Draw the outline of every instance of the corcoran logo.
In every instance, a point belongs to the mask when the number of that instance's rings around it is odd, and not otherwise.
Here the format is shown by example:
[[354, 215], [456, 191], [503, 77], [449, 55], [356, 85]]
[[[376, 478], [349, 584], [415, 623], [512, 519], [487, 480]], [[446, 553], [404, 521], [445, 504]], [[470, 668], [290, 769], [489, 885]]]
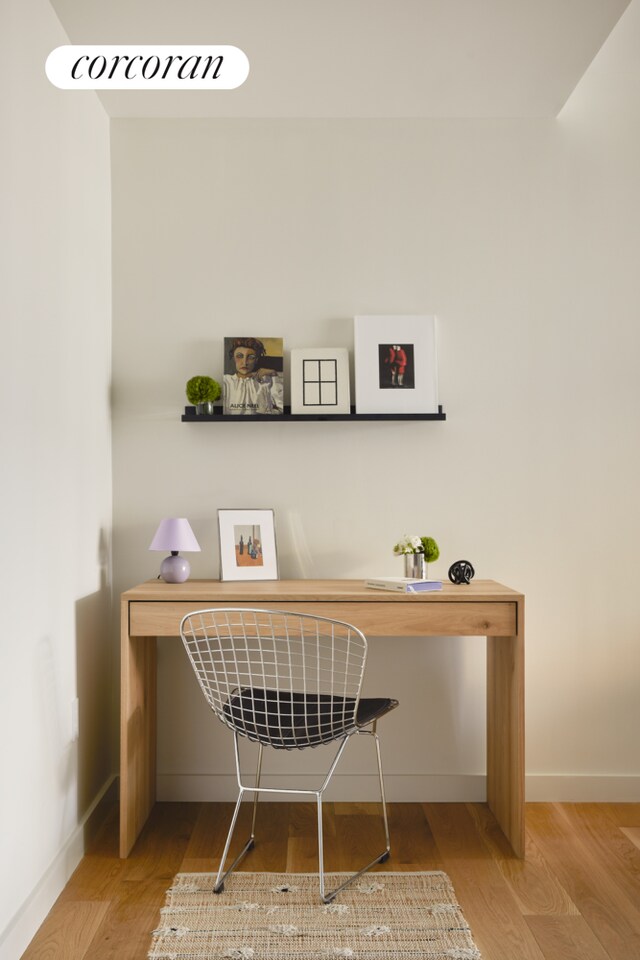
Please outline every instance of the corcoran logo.
[[196, 90], [232, 89], [241, 85], [248, 78], [249, 62], [244, 52], [235, 46], [214, 46], [92, 45], [65, 45], [54, 49], [47, 58], [45, 69], [49, 82], [62, 89], [175, 89]]

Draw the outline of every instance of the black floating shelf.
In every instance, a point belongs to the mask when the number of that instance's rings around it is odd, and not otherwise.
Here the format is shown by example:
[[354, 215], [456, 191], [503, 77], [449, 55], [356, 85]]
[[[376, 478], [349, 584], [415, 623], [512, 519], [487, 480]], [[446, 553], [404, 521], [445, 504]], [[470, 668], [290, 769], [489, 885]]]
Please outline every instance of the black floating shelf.
[[266, 421], [272, 422], [293, 421], [303, 422], [310, 421], [421, 421], [429, 420], [434, 421], [446, 421], [446, 415], [439, 405], [437, 413], [357, 413], [352, 405], [350, 414], [291, 414], [290, 407], [285, 406], [283, 415], [254, 414], [248, 415], [231, 415], [222, 413], [222, 407], [215, 407], [214, 415], [197, 415], [194, 406], [187, 406], [181, 418], [182, 422], [231, 422]]

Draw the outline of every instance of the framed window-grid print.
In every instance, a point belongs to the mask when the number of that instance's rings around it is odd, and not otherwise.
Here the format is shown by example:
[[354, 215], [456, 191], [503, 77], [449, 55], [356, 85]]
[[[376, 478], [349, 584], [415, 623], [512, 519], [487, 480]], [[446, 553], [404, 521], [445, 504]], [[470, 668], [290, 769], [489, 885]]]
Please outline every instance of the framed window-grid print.
[[354, 317], [356, 413], [438, 413], [436, 333], [436, 317], [428, 315], [364, 315]]
[[218, 509], [218, 516], [220, 555], [220, 580], [226, 581], [278, 580], [278, 573], [274, 513], [273, 509]]
[[349, 367], [347, 348], [299, 348], [291, 350], [291, 414], [350, 414]]

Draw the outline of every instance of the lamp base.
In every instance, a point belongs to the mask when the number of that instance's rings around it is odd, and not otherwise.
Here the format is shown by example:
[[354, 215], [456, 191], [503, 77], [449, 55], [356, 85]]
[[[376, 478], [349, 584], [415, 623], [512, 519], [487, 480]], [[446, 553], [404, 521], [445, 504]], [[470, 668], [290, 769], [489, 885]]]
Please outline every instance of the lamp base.
[[172, 583], [179, 583], [184, 582], [189, 578], [190, 572], [190, 564], [188, 560], [178, 554], [173, 554], [164, 559], [161, 565], [160, 572], [160, 576], [165, 582]]

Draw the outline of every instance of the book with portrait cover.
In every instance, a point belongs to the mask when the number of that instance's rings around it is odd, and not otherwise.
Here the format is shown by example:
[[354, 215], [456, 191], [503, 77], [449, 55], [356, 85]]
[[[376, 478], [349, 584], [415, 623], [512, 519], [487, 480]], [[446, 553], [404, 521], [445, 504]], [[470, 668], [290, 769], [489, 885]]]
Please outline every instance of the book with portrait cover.
[[223, 415], [283, 415], [283, 338], [224, 337]]

